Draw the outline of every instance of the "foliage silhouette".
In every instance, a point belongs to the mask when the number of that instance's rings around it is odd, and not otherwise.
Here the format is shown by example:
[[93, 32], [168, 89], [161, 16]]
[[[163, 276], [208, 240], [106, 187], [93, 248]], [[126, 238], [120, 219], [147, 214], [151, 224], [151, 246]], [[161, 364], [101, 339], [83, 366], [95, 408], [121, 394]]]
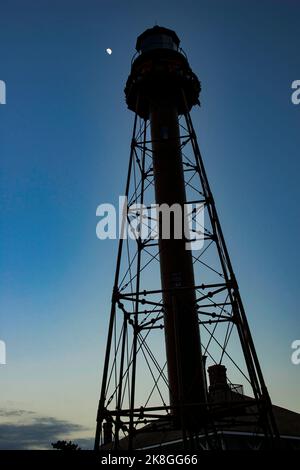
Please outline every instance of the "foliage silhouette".
[[59, 440], [56, 442], [51, 444], [54, 449], [65, 451], [77, 451], [82, 449], [76, 444], [71, 441], [68, 442], [64, 440], [61, 441]]

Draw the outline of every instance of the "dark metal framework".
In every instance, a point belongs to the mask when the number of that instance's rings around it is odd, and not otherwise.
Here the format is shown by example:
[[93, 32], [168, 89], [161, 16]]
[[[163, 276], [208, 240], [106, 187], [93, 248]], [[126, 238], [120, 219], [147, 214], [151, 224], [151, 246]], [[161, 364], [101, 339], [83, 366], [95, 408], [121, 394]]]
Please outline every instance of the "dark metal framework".
[[[165, 354], [163, 346], [164, 310], [159, 270], [159, 249], [157, 239], [157, 219], [144, 215], [154, 200], [152, 150], [148, 119], [143, 119], [135, 114], [127, 180], [125, 194], [127, 201], [121, 229], [122, 236], [119, 243], [101, 391], [97, 419], [95, 450], [104, 443], [103, 430], [108, 429], [112, 436], [111, 448], [137, 448], [136, 438], [143, 433], [160, 430], [167, 432], [173, 429], [172, 410], [168, 403], [169, 388]], [[277, 427], [273, 417], [272, 406], [257, 356], [237, 283], [226, 246], [219, 219], [199, 148], [190, 113], [186, 111], [179, 119], [181, 133], [180, 140], [187, 197], [187, 202], [192, 205], [199, 204], [185, 215], [194, 226], [195, 235], [202, 237], [203, 245], [201, 250], [192, 252], [194, 265], [196, 300], [199, 319], [202, 353], [207, 365], [224, 364], [227, 368], [229, 384], [233, 398], [230, 402], [208, 398], [206, 403], [198, 404], [206, 415], [202, 432], [206, 437], [206, 448], [220, 448], [222, 431], [251, 429], [253, 436], [264, 435], [269, 444], [278, 437]], [[194, 439], [189, 430], [182, 428], [182, 440], [188, 446]], [[200, 206], [204, 213], [204, 224], [199, 226], [196, 216]], [[244, 385], [244, 395], [237, 393], [236, 383]], [[149, 233], [149, 237], [142, 237], [143, 228]], [[192, 287], [186, 286], [173, 289], [188, 289]]]

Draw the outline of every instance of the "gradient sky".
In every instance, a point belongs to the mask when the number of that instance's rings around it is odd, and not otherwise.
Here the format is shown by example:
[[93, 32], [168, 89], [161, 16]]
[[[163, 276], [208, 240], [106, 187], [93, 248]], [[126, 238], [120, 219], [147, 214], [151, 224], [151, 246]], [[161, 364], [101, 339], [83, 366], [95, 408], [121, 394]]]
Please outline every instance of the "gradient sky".
[[[300, 107], [291, 103], [291, 82], [300, 78], [299, 34], [300, 2], [288, 0], [230, 1], [173, 1], [35, 0], [0, 0], [0, 77], [7, 85], [7, 104], [0, 106], [1, 206], [1, 307], [0, 338], [7, 343], [7, 366], [0, 366], [0, 435], [5, 432], [5, 446], [33, 447], [38, 440], [45, 446], [59, 434], [88, 439], [93, 436], [117, 246], [117, 241], [101, 241], [96, 238], [96, 207], [103, 202], [115, 203], [124, 189], [133, 116], [126, 108], [123, 91], [138, 34], [157, 23], [175, 30], [194, 70], [202, 82], [202, 106], [192, 112], [200, 145], [265, 377], [274, 403], [300, 412], [300, 367], [291, 364], [291, 342], [300, 338], [299, 305], [299, 185]], [[108, 46], [114, 51], [110, 56], [104, 51]]]

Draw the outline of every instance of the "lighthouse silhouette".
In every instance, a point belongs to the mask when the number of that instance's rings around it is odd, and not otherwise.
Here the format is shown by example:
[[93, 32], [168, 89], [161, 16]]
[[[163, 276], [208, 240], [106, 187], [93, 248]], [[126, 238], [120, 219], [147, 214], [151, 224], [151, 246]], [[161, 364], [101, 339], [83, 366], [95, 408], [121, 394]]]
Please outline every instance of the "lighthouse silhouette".
[[[95, 449], [140, 449], [169, 443], [176, 437], [176, 445], [184, 449], [199, 448], [224, 449], [224, 432], [231, 433], [243, 430], [261, 440], [263, 446], [270, 447], [279, 438], [271, 402], [264, 380], [213, 198], [190, 113], [193, 107], [198, 106], [201, 88], [199, 80], [191, 68], [176, 32], [157, 25], [143, 32], [138, 38], [125, 91], [127, 107], [134, 113], [134, 119], [122, 222], [117, 258], [106, 350], [103, 366], [102, 383], [97, 418]], [[168, 236], [164, 236], [165, 213], [160, 207], [169, 208], [168, 217], [169, 228]], [[158, 209], [154, 218], [149, 223], [149, 209], [153, 201]], [[193, 251], [193, 241], [199, 237], [203, 242], [201, 250]], [[182, 226], [178, 237], [176, 209]], [[198, 211], [204, 212], [202, 222], [197, 224]], [[143, 228], [149, 229], [148, 236], [143, 236]]]

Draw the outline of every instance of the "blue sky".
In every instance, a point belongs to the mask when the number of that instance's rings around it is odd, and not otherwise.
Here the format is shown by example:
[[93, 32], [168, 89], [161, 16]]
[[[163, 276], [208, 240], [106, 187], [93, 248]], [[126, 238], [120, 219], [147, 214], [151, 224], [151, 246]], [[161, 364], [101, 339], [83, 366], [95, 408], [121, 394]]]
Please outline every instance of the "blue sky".
[[[300, 78], [299, 35], [300, 4], [295, 1], [165, 1], [137, 2], [90, 0], [2, 0], [0, 8], [0, 77], [7, 85], [7, 105], [0, 105], [1, 277], [0, 281], [1, 307], [0, 339], [7, 343], [7, 365], [0, 368], [2, 422], [16, 426], [25, 418], [29, 424], [63, 423], [62, 432], [77, 433], [83, 439], [93, 435], [117, 246], [117, 241], [99, 241], [95, 234], [97, 205], [103, 202], [116, 203], [124, 189], [133, 116], [126, 108], [123, 91], [138, 34], [157, 23], [173, 29], [178, 33], [193, 69], [202, 81], [201, 108], [193, 111], [194, 122], [234, 267], [238, 279], [263, 370], [274, 402], [299, 412], [300, 366], [291, 365], [291, 341], [300, 338], [300, 324], [298, 307], [299, 275], [299, 129], [300, 107], [291, 103], [291, 82]], [[105, 51], [108, 46], [114, 51], [110, 57]]]

